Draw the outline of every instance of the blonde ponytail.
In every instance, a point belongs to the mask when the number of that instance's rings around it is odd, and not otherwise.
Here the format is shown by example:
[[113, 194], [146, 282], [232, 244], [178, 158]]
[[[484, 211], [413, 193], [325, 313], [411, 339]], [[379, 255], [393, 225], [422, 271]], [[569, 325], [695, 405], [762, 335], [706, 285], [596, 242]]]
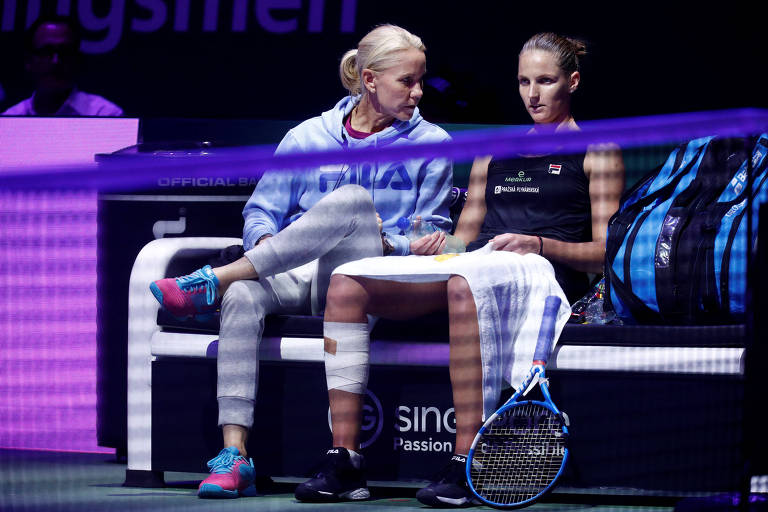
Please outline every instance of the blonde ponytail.
[[357, 62], [358, 49], [353, 49], [347, 51], [342, 58], [339, 69], [340, 78], [343, 86], [348, 90], [351, 95], [356, 95], [361, 93], [361, 79], [358, 71]]

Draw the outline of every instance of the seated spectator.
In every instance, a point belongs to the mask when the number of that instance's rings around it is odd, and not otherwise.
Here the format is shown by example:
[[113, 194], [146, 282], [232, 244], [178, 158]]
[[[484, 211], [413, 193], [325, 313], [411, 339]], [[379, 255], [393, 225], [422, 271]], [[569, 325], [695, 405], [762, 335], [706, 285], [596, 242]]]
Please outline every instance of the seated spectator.
[[63, 17], [39, 18], [27, 31], [25, 46], [25, 71], [31, 75], [35, 83], [35, 90], [32, 96], [9, 108], [1, 115], [26, 116], [120, 116], [124, 113], [120, 107], [100, 96], [81, 91], [77, 88], [76, 81], [81, 59], [80, 46], [81, 41], [77, 27], [67, 18]]

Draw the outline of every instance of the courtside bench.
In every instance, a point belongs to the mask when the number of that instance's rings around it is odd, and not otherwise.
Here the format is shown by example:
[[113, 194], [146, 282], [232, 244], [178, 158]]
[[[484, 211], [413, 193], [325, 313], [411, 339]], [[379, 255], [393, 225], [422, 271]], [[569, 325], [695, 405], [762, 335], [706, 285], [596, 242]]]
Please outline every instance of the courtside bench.
[[[742, 461], [741, 456], [745, 326], [686, 327], [566, 325], [550, 363], [551, 388], [556, 401], [572, 420], [571, 459], [562, 486], [613, 487], [678, 492], [734, 490], [738, 486]], [[217, 425], [216, 385], [217, 323], [179, 322], [163, 312], [147, 288], [154, 279], [185, 274], [215, 258], [222, 248], [242, 242], [235, 238], [164, 238], [150, 242], [140, 252], [132, 269], [129, 292], [127, 485], [162, 485], [164, 471], [206, 472], [205, 462], [221, 449], [221, 436]], [[380, 321], [372, 333], [370, 391], [366, 397], [361, 441], [368, 459], [370, 480], [424, 480], [445, 462], [446, 453], [452, 451], [454, 422], [448, 373], [447, 322], [445, 316], [435, 315], [408, 322]], [[256, 421], [247, 447], [261, 474], [303, 478], [331, 444], [323, 362], [322, 317], [281, 315], [268, 317], [260, 350], [261, 364]]]

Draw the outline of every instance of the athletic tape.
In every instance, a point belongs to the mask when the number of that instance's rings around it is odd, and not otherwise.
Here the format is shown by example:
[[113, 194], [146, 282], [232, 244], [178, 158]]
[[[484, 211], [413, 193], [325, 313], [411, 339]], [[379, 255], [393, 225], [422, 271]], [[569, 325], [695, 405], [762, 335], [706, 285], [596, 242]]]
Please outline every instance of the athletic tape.
[[367, 323], [324, 322], [324, 349], [326, 375], [328, 390], [336, 389], [362, 395], [366, 391], [369, 373], [369, 360], [370, 338]]

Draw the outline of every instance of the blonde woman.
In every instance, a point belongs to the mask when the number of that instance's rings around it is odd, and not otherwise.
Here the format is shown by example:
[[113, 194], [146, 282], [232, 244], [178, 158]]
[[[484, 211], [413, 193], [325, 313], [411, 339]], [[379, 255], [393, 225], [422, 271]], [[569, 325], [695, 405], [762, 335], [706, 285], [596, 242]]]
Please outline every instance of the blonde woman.
[[[187, 276], [159, 280], [150, 287], [157, 300], [176, 317], [210, 314], [221, 304], [221, 318], [217, 366], [219, 418], [225, 449], [208, 463], [212, 474], [200, 484], [198, 496], [214, 498], [234, 497], [251, 494], [256, 471], [252, 460], [247, 459], [246, 442], [253, 420], [258, 374], [258, 347], [267, 313], [321, 314], [332, 270], [342, 263], [369, 256], [439, 253], [445, 244], [445, 234], [439, 233], [411, 242], [396, 229], [398, 218], [416, 215], [430, 217], [445, 230], [451, 229], [448, 208], [452, 178], [452, 162], [440, 158], [360, 165], [325, 166], [285, 172], [268, 172], [262, 177], [244, 209], [244, 257], [218, 269], [207, 266]], [[422, 79], [426, 70], [425, 48], [420, 38], [399, 27], [385, 24], [374, 29], [361, 40], [357, 48], [346, 53], [340, 64], [341, 81], [349, 93], [332, 109], [289, 130], [277, 149], [277, 154], [392, 145], [408, 145], [448, 140], [448, 133], [423, 119], [417, 107], [422, 95]], [[363, 480], [351, 484], [365, 489]]]

